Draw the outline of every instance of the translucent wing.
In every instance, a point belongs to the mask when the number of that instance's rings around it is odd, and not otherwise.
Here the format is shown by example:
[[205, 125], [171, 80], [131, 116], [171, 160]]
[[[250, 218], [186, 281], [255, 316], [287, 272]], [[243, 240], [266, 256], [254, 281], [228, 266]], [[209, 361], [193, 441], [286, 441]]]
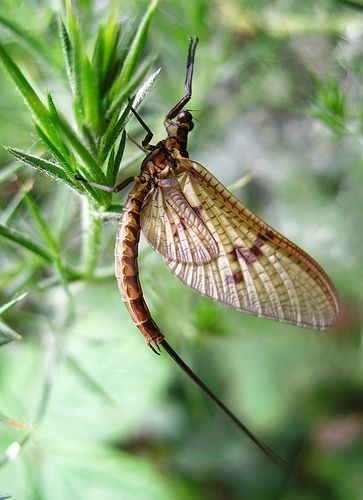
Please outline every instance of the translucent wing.
[[207, 227], [198, 217], [181, 192], [179, 184], [175, 178], [168, 177], [158, 181], [158, 185], [149, 193], [143, 204], [141, 214], [141, 227], [149, 243], [166, 258], [180, 262], [186, 262], [199, 264], [210, 260], [218, 256], [218, 246]]
[[[168, 251], [162, 251], [169, 270], [188, 286], [217, 301], [258, 316], [317, 329], [324, 329], [334, 324], [338, 311], [338, 302], [334, 287], [327, 275], [317, 263], [302, 250], [264, 223], [250, 212], [203, 167], [197, 163], [187, 160], [181, 163], [182, 171], [176, 178], [180, 186], [180, 190], [198, 221], [203, 223], [218, 246], [217, 256], [204, 260], [200, 260], [200, 252], [195, 253], [198, 242], [191, 236], [187, 237], [190, 251], [187, 259], [180, 258], [181, 248], [177, 251], [172, 239], [158, 243], [159, 251], [169, 245]], [[193, 223], [194, 218], [188, 219], [190, 211], [186, 216], [186, 232]], [[198, 225], [198, 232], [204, 235], [205, 231]], [[183, 246], [184, 240], [180, 239], [177, 244]], [[149, 220], [143, 224], [154, 224]]]

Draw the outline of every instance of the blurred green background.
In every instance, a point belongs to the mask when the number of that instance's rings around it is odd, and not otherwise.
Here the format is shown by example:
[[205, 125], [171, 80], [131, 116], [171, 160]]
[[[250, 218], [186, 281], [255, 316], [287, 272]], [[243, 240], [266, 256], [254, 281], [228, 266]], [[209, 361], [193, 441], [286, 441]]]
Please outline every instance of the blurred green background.
[[[363, 106], [363, 3], [333, 0], [300, 1], [197, 0], [180, 2], [161, 0], [152, 20], [143, 54], [159, 53], [155, 66], [163, 69], [140, 111], [155, 133], [154, 142], [164, 138], [163, 117], [183, 93], [185, 59], [189, 34], [199, 35], [192, 103], [196, 122], [189, 144], [189, 155], [212, 171], [227, 187], [249, 173], [253, 179], [235, 194], [255, 213], [311, 254], [326, 270], [338, 289], [342, 310], [336, 326], [324, 334], [254, 318], [215, 304], [185, 287], [167, 271], [160, 257], [141, 242], [140, 272], [145, 295], [154, 316], [170, 343], [249, 427], [283, 457], [296, 464], [305, 474], [293, 480], [269, 461], [202, 395], [165, 354], [157, 358], [147, 347], [123, 306], [112, 273], [116, 221], [104, 221], [98, 259], [99, 277], [71, 284], [67, 293], [62, 286], [51, 286], [56, 271], [22, 248], [1, 238], [0, 270], [1, 304], [26, 291], [28, 295], [4, 316], [5, 324], [24, 338], [0, 347], [0, 495], [8, 494], [19, 500], [112, 499], [358, 499], [363, 495], [363, 407], [361, 315], [363, 286], [363, 167], [362, 158]], [[0, 220], [36, 241], [41, 240], [27, 207], [18, 196], [27, 187], [70, 263], [77, 263], [85, 227], [81, 218], [82, 197], [20, 163], [14, 168], [14, 160], [4, 149], [0, 150]], [[1, 41], [42, 95], [51, 88], [63, 112], [67, 113], [66, 81], [54, 12], [64, 9], [55, 1], [3, 0], [0, 21]], [[0, 143], [32, 151], [35, 140], [29, 111], [2, 67], [0, 89]], [[79, 0], [76, 5], [90, 44], [98, 24], [107, 19], [111, 1]], [[143, 16], [147, 2], [115, 1], [118, 19], [127, 25]], [[49, 47], [43, 58], [24, 37], [24, 33]], [[127, 128], [137, 140], [144, 134], [134, 119]], [[124, 162], [138, 154], [136, 146], [127, 141]], [[127, 167], [137, 174], [139, 162]]]

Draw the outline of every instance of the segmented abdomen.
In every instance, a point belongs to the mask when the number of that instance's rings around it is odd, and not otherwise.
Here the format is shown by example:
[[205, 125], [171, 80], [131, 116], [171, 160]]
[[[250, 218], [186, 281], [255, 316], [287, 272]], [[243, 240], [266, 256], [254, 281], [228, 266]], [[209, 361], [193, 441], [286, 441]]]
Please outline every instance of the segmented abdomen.
[[140, 214], [143, 201], [150, 188], [148, 183], [142, 183], [138, 182], [130, 192], [122, 213], [116, 238], [115, 253], [115, 273], [121, 296], [129, 312], [131, 317], [144, 336], [148, 344], [153, 341], [159, 344], [164, 338], [157, 325], [153, 320], [144, 299], [142, 290], [138, 275], [138, 246], [140, 234]]

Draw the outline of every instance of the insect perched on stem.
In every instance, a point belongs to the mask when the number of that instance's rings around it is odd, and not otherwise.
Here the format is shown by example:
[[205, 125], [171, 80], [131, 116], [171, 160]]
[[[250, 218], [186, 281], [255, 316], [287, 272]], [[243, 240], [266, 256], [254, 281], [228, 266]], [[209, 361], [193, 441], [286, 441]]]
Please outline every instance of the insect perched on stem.
[[158, 354], [161, 346], [193, 380], [267, 456], [282, 467], [288, 467], [287, 463], [257, 438], [192, 371], [169, 345], [151, 315], [144, 299], [138, 276], [138, 245], [141, 228], [151, 246], [162, 255], [169, 270], [187, 285], [200, 293], [234, 308], [261, 317], [319, 330], [325, 329], [335, 322], [338, 311], [338, 303], [335, 289], [325, 272], [311, 257], [254, 215], [243, 205], [210, 173], [201, 165], [189, 159], [187, 148], [188, 133], [193, 129], [192, 113], [184, 108], [191, 98], [194, 60], [198, 40], [196, 36], [190, 41], [186, 67], [185, 94], [166, 116], [164, 123], [168, 137], [155, 145], [150, 144], [153, 134], [135, 110], [134, 114], [147, 133], [141, 147], [149, 152], [142, 163], [140, 176], [130, 178], [113, 188], [89, 182], [92, 186], [117, 193], [134, 181], [122, 213], [115, 245], [115, 272], [121, 296], [133, 320], [144, 336], [148, 345]]

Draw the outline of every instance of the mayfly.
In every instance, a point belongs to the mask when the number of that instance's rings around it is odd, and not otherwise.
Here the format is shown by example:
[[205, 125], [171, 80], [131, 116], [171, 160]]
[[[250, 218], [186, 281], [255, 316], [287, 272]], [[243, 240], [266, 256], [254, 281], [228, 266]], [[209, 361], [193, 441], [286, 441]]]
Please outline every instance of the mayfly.
[[164, 122], [168, 137], [155, 145], [149, 144], [154, 135], [136, 111], [131, 110], [147, 133], [141, 145], [148, 153], [142, 164], [139, 176], [129, 178], [113, 188], [89, 182], [93, 186], [112, 192], [118, 192], [133, 181], [134, 186], [129, 193], [121, 217], [115, 245], [115, 272], [121, 296], [132, 318], [149, 345], [157, 354], [161, 346], [193, 380], [271, 460], [284, 467], [288, 467], [287, 463], [254, 435], [199, 378], [184, 362], [170, 346], [151, 315], [144, 299], [138, 275], [138, 246], [141, 228], [151, 246], [162, 255], [169, 270], [188, 286], [216, 301], [257, 316], [320, 330], [333, 325], [338, 313], [338, 303], [335, 288], [323, 269], [308, 255], [253, 214], [226, 189], [218, 180], [201, 165], [189, 159], [187, 148], [188, 133], [193, 129], [192, 113], [185, 108], [192, 95], [192, 82], [195, 54], [198, 38], [190, 38], [186, 67], [185, 94], [167, 115]]

